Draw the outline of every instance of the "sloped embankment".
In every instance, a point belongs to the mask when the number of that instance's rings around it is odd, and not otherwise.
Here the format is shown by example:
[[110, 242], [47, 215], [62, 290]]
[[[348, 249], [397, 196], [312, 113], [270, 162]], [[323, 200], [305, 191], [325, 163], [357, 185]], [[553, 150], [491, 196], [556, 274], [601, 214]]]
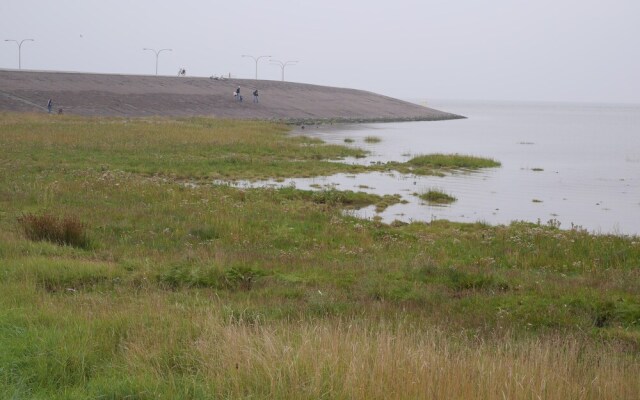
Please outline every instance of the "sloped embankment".
[[[211, 78], [120, 75], [0, 70], [0, 111], [43, 112], [49, 98], [53, 99], [55, 110], [62, 108], [65, 113], [95, 116], [206, 116], [226, 118], [280, 120], [295, 122], [313, 121], [352, 122], [430, 120], [456, 119], [462, 116], [436, 110], [400, 100], [365, 91], [297, 83], [259, 80], [215, 80]], [[234, 100], [233, 93], [239, 86], [244, 100], [241, 104]], [[254, 103], [251, 94], [257, 88], [259, 92], [259, 103]]]

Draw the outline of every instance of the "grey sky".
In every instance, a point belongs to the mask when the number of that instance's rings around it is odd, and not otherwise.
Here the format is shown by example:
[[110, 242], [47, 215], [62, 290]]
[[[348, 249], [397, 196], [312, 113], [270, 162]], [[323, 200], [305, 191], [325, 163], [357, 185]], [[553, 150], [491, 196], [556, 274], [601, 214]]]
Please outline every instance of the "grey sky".
[[[300, 64], [286, 68], [286, 79], [292, 81], [363, 89], [401, 98], [524, 100], [640, 103], [640, 1], [636, 0], [397, 0], [308, 0], [181, 0], [0, 0], [0, 39], [36, 39], [22, 46], [22, 67], [32, 69], [141, 74], [154, 74], [155, 55], [141, 50], [145, 47], [174, 49], [160, 55], [160, 74], [175, 75], [180, 67], [186, 68], [188, 75], [207, 76], [225, 74], [247, 78], [253, 77], [255, 64], [240, 54], [270, 55], [279, 60], [299, 60]], [[17, 68], [18, 58], [17, 44], [1, 41], [0, 46], [0, 68]], [[280, 79], [280, 69], [263, 58], [259, 66], [259, 77], [265, 79]]]

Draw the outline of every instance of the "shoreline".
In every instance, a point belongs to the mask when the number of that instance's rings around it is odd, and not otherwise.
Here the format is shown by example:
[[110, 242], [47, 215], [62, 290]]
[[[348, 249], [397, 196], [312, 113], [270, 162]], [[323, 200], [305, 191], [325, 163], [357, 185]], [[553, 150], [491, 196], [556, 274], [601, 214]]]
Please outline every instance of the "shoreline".
[[432, 122], [460, 119], [466, 119], [467, 117], [459, 115], [455, 115], [455, 117], [447, 117], [439, 119], [415, 117], [399, 118], [338, 118], [316, 119], [288, 119], [280, 121], [288, 125], [315, 125], [338, 124], [342, 125], [347, 124], [384, 123], [405, 122], [431, 121]]

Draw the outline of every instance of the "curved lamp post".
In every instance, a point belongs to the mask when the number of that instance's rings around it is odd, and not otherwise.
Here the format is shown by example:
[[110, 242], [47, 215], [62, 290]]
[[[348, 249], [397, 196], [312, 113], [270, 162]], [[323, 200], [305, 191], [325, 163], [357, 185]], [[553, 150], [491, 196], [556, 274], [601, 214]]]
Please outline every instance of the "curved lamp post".
[[148, 50], [154, 52], [156, 57], [156, 67], [155, 74], [158, 75], [158, 64], [159, 54], [163, 51], [172, 51], [172, 49], [161, 49], [156, 51], [155, 49], [147, 48], [142, 49], [144, 50]]
[[295, 60], [283, 62], [278, 60], [270, 60], [270, 62], [281, 67], [281, 80], [284, 81], [284, 77], [285, 67], [289, 65], [293, 65], [298, 63], [298, 61], [295, 61]]
[[14, 42], [18, 45], [19, 55], [19, 69], [21, 69], [21, 48], [22, 44], [26, 41], [34, 41], [34, 39], [24, 39], [20, 41], [11, 39], [5, 39], [6, 42]]
[[259, 79], [258, 78], [258, 63], [261, 58], [272, 57], [269, 55], [264, 55], [256, 57], [255, 57], [251, 55], [244, 55], [240, 56], [244, 58], [246, 57], [251, 58], [255, 61], [255, 80]]

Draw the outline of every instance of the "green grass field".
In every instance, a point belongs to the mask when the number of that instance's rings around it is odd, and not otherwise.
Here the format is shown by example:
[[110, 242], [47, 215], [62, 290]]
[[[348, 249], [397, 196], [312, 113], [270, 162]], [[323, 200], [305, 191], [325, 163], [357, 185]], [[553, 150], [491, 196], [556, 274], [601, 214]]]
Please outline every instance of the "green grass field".
[[[386, 205], [400, 199], [333, 190], [311, 192], [294, 189], [240, 189], [213, 181], [313, 176], [390, 169], [419, 169], [439, 174], [475, 166], [422, 160], [367, 167], [339, 163], [340, 158], [362, 156], [364, 152], [303, 137], [289, 137], [285, 126], [270, 123], [203, 119], [101, 119], [0, 113], [0, 398], [14, 399], [290, 399], [489, 398], [530, 399], [638, 399], [640, 385], [640, 238], [590, 234], [581, 230], [559, 230], [552, 221], [543, 225], [515, 222], [507, 227], [446, 222], [386, 224], [349, 217], [342, 210], [373, 204]], [[41, 240], [24, 229], [31, 219], [39, 221], [32, 229], [72, 220], [72, 229], [83, 229], [80, 242]]]

